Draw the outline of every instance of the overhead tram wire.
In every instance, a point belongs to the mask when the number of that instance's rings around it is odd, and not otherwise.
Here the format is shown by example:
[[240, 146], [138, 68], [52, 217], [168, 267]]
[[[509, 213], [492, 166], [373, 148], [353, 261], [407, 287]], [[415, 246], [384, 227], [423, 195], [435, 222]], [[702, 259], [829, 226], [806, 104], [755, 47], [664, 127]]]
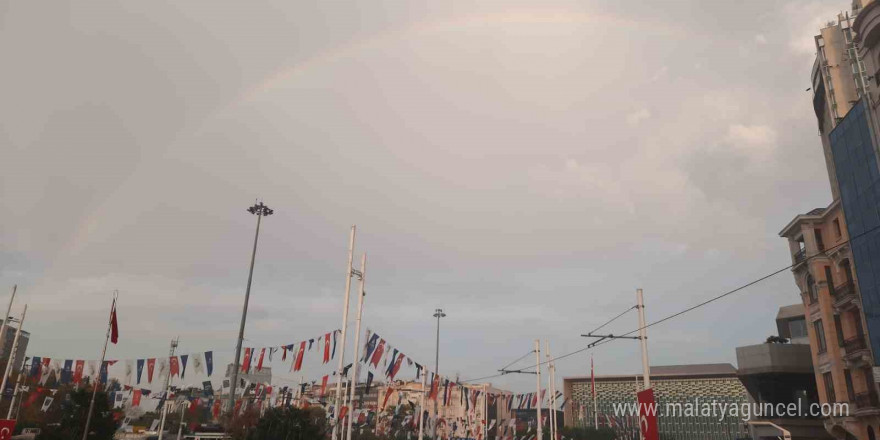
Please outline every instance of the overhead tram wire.
[[[854, 240], [869, 234], [880, 229], [880, 225], [876, 226], [833, 246], [826, 248], [820, 253], [815, 254], [765, 275], [740, 286], [692, 306], [641, 327], [618, 336], [628, 336], [640, 331], [675, 318], [724, 298], [773, 277], [794, 267], [799, 264], [804, 264], [808, 262], [812, 259], [826, 254], [830, 251], [845, 245], [850, 244]], [[607, 340], [561, 355], [549, 360], [538, 363], [538, 365], [544, 365], [550, 362], [569, 357], [589, 350], [603, 344], [617, 339], [607, 339]], [[522, 370], [530, 369], [536, 367], [530, 366]]]
[[588, 333], [589, 334], [595, 333], [597, 331], [611, 323], [624, 315], [630, 311], [635, 309], [638, 307], [636, 306], [632, 306], [605, 323]]

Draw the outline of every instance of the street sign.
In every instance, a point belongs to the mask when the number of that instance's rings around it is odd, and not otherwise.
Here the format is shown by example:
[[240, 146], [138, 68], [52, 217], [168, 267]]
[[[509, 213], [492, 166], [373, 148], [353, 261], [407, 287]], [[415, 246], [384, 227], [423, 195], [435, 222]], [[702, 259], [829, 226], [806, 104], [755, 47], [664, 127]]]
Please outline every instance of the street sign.
[[653, 390], [649, 388], [638, 393], [639, 414], [640, 428], [643, 440], [659, 440], [659, 435], [657, 417], [656, 411], [657, 411]]

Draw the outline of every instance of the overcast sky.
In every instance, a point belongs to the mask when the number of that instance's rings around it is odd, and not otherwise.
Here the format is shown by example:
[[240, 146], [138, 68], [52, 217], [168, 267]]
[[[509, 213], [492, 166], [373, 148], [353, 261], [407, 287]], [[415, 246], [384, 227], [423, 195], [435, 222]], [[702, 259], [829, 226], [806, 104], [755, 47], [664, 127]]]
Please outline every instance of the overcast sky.
[[[434, 363], [434, 308], [443, 307], [440, 370], [466, 379], [488, 375], [532, 349], [534, 338], [548, 339], [555, 355], [584, 347], [583, 334], [634, 304], [636, 287], [644, 288], [648, 321], [653, 321], [790, 264], [788, 245], [777, 234], [795, 215], [831, 202], [809, 88], [814, 34], [849, 1], [643, 2], [546, 2], [295, 2], [6, 2], [0, 5], [0, 298], [3, 308], [14, 283], [20, 286], [16, 309], [28, 302], [29, 355], [98, 359], [113, 290], [118, 288], [122, 339], [108, 358], [164, 356], [170, 338], [180, 335], [182, 351], [232, 350], [238, 328], [256, 217], [244, 211], [259, 196], [276, 211], [262, 226], [246, 334], [252, 345], [290, 343], [340, 327], [349, 226], [358, 225], [356, 254], [368, 253], [365, 323], [419, 362]], [[758, 343], [776, 332], [774, 318], [779, 306], [800, 302], [790, 271], [733, 296], [648, 330], [651, 364], [735, 362], [735, 346]], [[597, 374], [636, 373], [640, 368], [638, 344], [622, 340], [595, 350]], [[558, 376], [588, 374], [589, 353], [558, 361]], [[520, 391], [533, 387], [534, 376], [504, 376], [493, 383]], [[618, 334], [638, 327], [632, 312], [607, 328]]]

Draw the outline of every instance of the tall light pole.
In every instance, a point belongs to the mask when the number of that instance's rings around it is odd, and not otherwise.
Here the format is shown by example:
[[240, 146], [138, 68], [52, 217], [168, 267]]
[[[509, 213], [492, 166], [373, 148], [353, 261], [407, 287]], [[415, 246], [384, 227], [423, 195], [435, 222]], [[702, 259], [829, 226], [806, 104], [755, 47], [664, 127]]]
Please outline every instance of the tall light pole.
[[[439, 381], [439, 341], [440, 319], [447, 316], [446, 315], [441, 308], [437, 308], [433, 316], [437, 319], [436, 334], [435, 357], [435, 368], [434, 372], [435, 376], [435, 380]], [[436, 439], [438, 407], [436, 400], [434, 406], [434, 422], [432, 430], [432, 439]]]
[[261, 217], [271, 215], [275, 212], [260, 201], [246, 210], [252, 214], [257, 215], [257, 223], [251, 260], [240, 326], [239, 334], [237, 340], [232, 380], [230, 386], [229, 409], [232, 413], [235, 407], [235, 394], [238, 381], [242, 343], [247, 315], [249, 298], [256, 252], [261, 221]]

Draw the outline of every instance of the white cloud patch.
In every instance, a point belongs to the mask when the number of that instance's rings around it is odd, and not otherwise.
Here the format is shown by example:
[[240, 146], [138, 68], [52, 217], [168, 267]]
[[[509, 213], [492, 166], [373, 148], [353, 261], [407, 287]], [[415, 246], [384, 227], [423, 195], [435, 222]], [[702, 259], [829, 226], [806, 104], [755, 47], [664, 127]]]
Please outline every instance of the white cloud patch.
[[643, 107], [636, 110], [626, 115], [626, 123], [632, 126], [639, 125], [643, 121], [649, 119], [652, 115], [649, 109]]
[[755, 42], [759, 44], [763, 45], [767, 43], [767, 38], [762, 34], [757, 34], [755, 37]]

